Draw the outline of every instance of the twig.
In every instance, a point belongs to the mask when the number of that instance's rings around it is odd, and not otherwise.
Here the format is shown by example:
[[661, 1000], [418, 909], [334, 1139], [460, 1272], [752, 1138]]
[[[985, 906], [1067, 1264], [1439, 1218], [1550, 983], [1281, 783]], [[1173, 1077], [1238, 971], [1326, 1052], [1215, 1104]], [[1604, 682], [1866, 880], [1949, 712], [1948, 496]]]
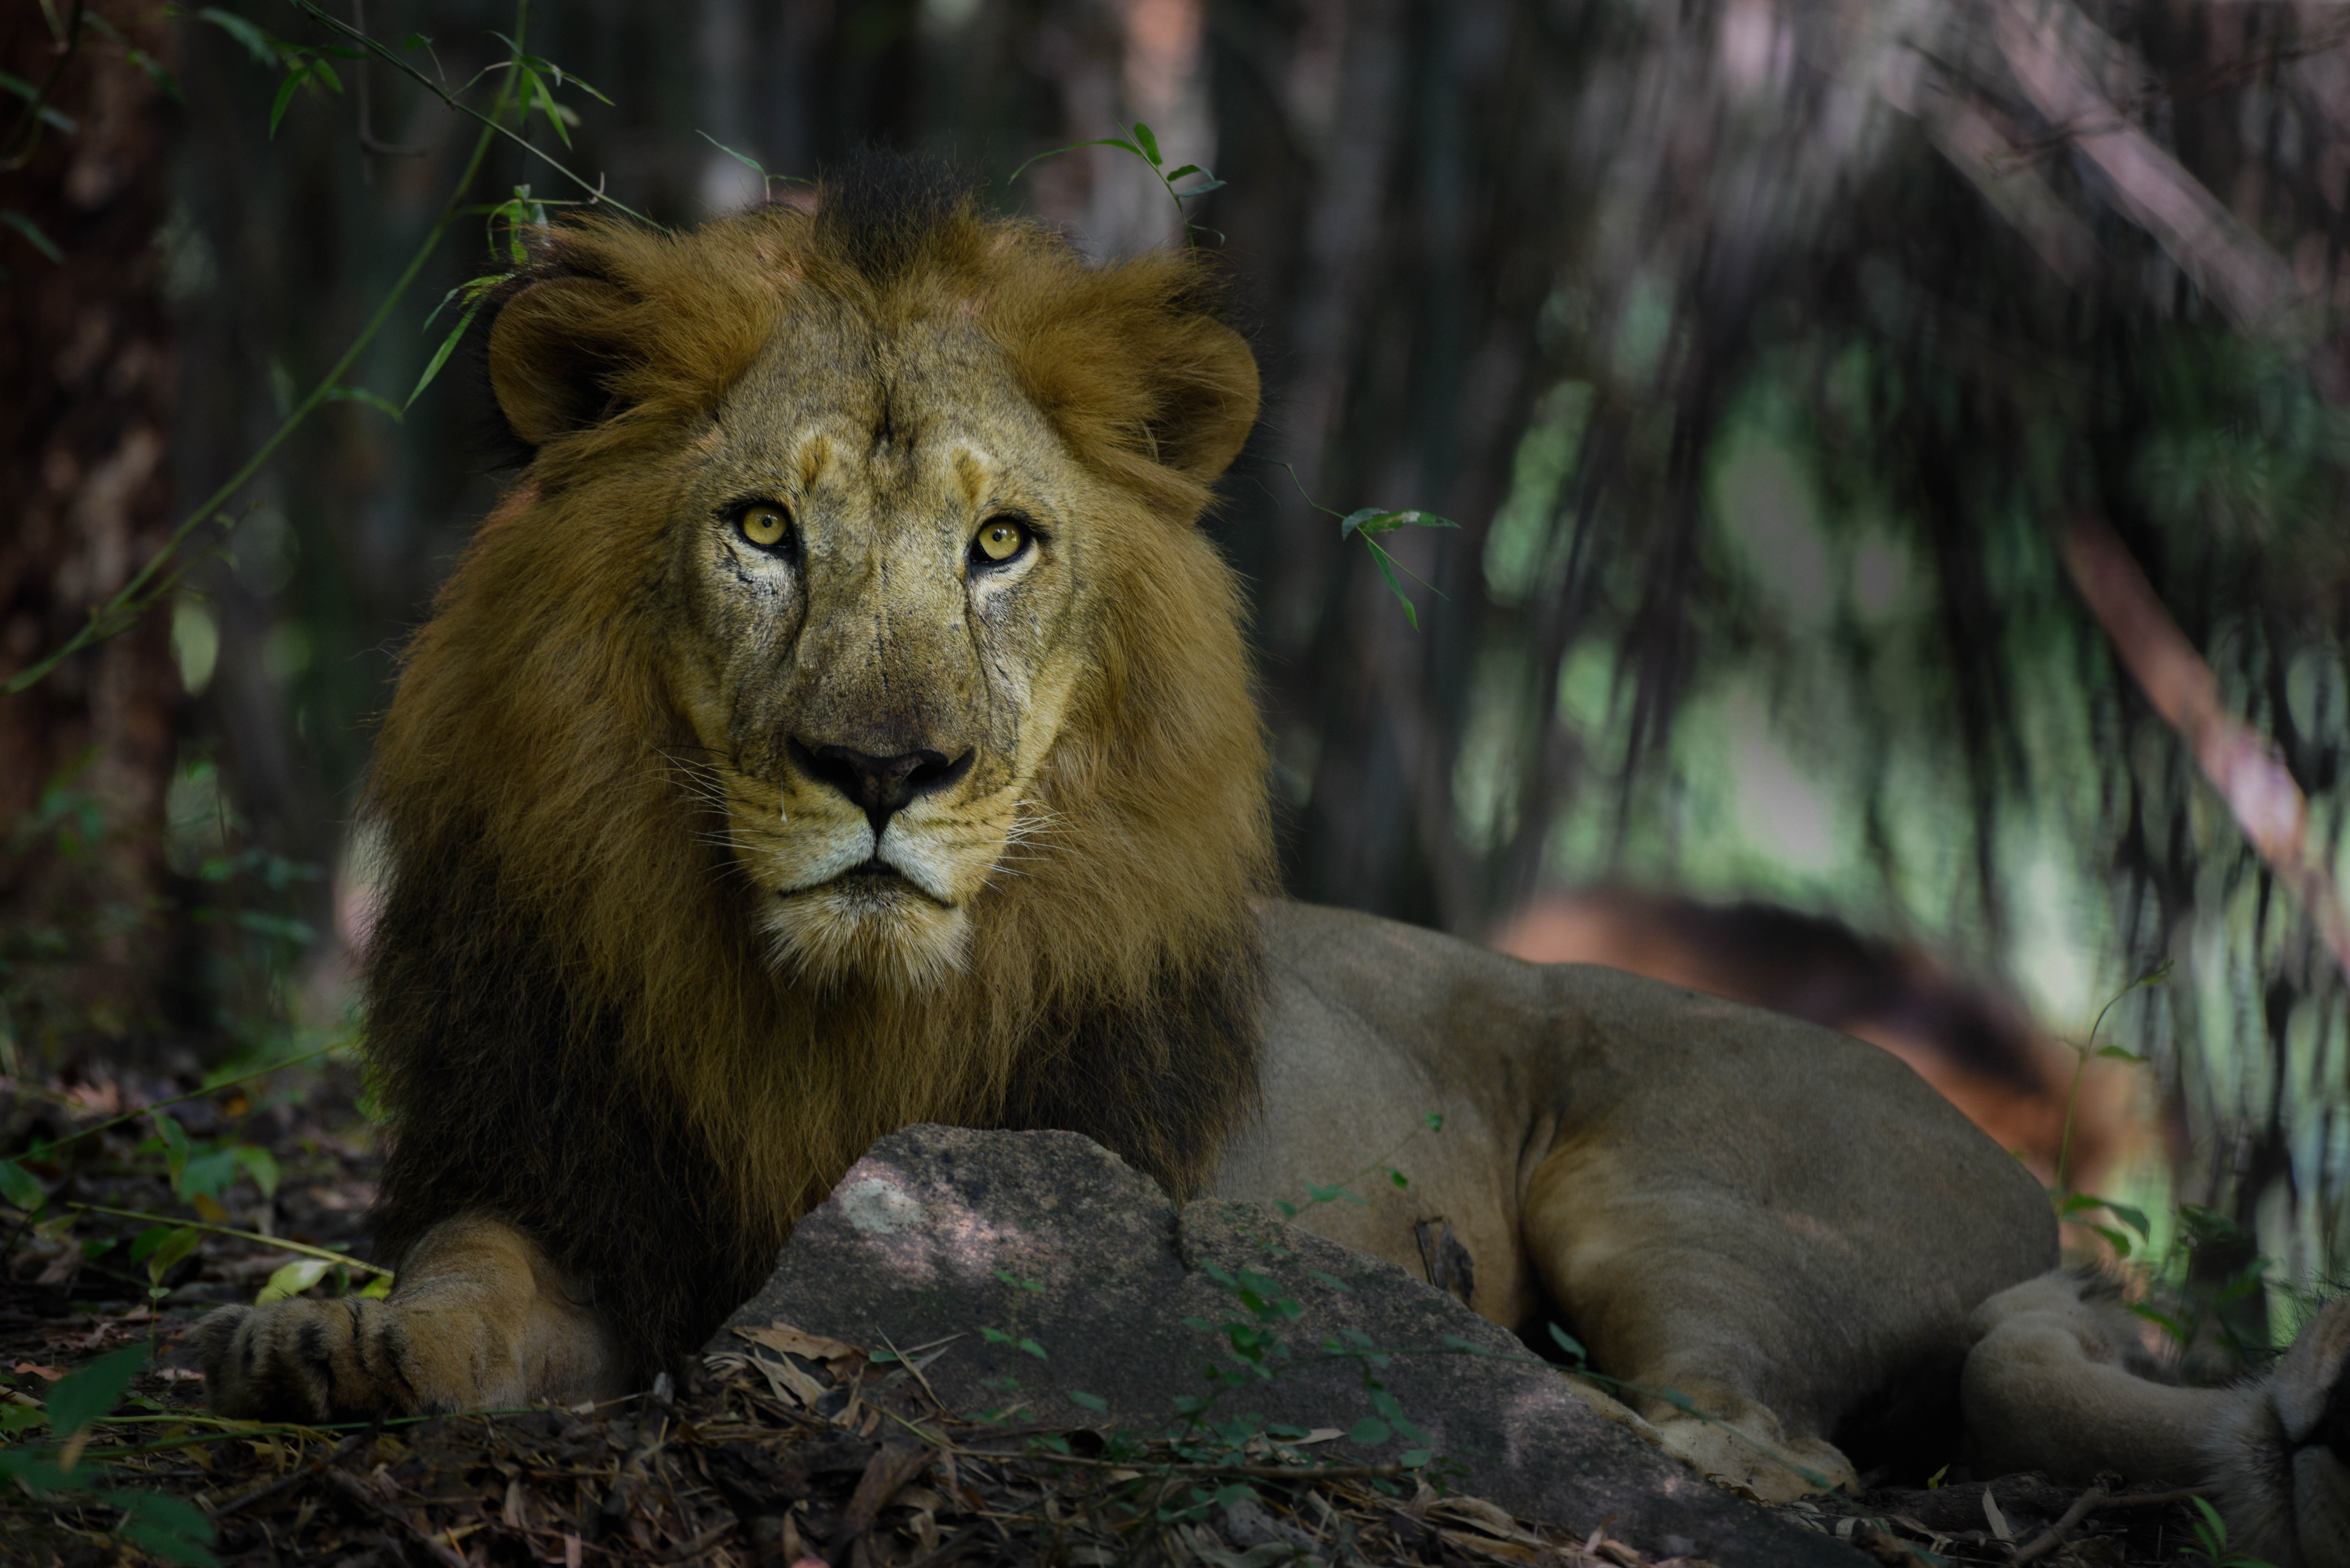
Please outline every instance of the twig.
[[2106, 1498], [2102, 1487], [2093, 1486], [2077, 1499], [2059, 1519], [2028, 1543], [2017, 1549], [2012, 1561], [2019, 1564], [2030, 1562], [2055, 1548], [2083, 1519]]
[[[317, 385], [281, 421], [280, 424], [244, 464], [186, 516], [133, 576], [103, 605], [92, 608], [86, 622], [57, 649], [10, 677], [0, 690], [11, 695], [27, 690], [73, 654], [126, 629], [189, 568], [187, 565], [149, 592], [149, 587], [200, 526], [213, 519], [329, 396], [384, 326], [442, 239], [485, 159], [508, 105], [512, 77], [502, 78], [488, 117], [466, 108], [465, 112], [486, 125], [441, 214], [369, 321]], [[518, 0], [517, 41], [525, 36], [527, 0]]]
[[216, 1521], [248, 1507], [275, 1498], [369, 1445], [378, 1428], [371, 1426], [343, 1439], [327, 1456], [308, 1465], [300, 1467], [206, 1510]]
[[2346, 975], [2350, 973], [2350, 916], [2328, 867], [2308, 848], [2306, 800], [2274, 745], [2223, 707], [2216, 676], [2172, 619], [2134, 558], [2102, 517], [2076, 515], [2062, 545], [2067, 573], [2105, 630], [2116, 656], [2156, 710], [2181, 738], [2202, 773], [2218, 792], [2257, 855], [2295, 895]]
[[44, 1144], [42, 1153], [31, 1157], [38, 1158], [71, 1141], [90, 1137], [171, 1106], [213, 1095], [274, 1072], [307, 1062], [340, 1047], [346, 1041], [338, 1040], [310, 1052], [285, 1059], [246, 1074], [167, 1098], [155, 1101], [84, 1128], [78, 1129]]
[[950, 1446], [955, 1454], [996, 1460], [1023, 1459], [1041, 1463], [1155, 1473], [1195, 1475], [1236, 1475], [1251, 1479], [1290, 1481], [1315, 1481], [1367, 1479], [1399, 1479], [1417, 1472], [1399, 1463], [1340, 1467], [1296, 1468], [1270, 1465], [1156, 1462], [1138, 1459], [1114, 1459], [1051, 1453], [1006, 1454]]
[[65, 27], [65, 35], [56, 57], [35, 97], [26, 104], [0, 156], [0, 171], [12, 171], [28, 163], [38, 143], [44, 111], [47, 109], [65, 70], [80, 46], [85, 0], [75, 0]]
[[354, 1271], [392, 1277], [394, 1271], [327, 1249], [200, 1220], [185, 1220], [153, 1213], [70, 1201], [63, 1206], [70, 1210], [97, 1213], [222, 1235], [341, 1264]]
[[[373, 36], [351, 26], [309, 0], [291, 0], [298, 9], [387, 63], [440, 99], [447, 107], [484, 125], [484, 135], [494, 133], [516, 144], [604, 204], [647, 226], [660, 229], [651, 218], [602, 192], [602, 181], [593, 183], [515, 131], [500, 123], [495, 117], [496, 108], [487, 116], [465, 104]], [[501, 100], [505, 88], [502, 82]]]

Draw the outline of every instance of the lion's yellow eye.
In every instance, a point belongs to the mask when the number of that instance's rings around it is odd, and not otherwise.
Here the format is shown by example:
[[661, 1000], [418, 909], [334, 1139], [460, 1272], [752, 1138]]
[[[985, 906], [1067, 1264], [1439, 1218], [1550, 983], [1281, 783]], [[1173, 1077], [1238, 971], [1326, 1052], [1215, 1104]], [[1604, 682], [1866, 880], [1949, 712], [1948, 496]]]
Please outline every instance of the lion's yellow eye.
[[776, 506], [752, 506], [742, 514], [739, 525], [743, 535], [749, 542], [763, 547], [773, 547], [781, 543], [790, 528], [789, 514]]
[[991, 563], [1006, 561], [1018, 553], [1030, 536], [1027, 528], [1018, 522], [1008, 518], [996, 518], [986, 524], [977, 535], [976, 545], [978, 553]]

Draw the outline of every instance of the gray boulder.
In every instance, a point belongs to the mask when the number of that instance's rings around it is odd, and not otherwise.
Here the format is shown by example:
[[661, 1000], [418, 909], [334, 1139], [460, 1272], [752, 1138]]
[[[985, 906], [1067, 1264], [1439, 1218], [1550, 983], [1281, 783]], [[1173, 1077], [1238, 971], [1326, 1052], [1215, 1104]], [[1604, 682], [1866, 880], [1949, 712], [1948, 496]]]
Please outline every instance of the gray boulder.
[[1426, 1447], [1449, 1488], [1582, 1535], [1596, 1528], [1657, 1556], [1691, 1554], [1726, 1563], [1853, 1567], [1868, 1560], [1843, 1542], [1788, 1523], [1714, 1487], [1594, 1413], [1513, 1336], [1421, 1280], [1301, 1231], [1257, 1205], [1205, 1199], [1177, 1207], [1156, 1184], [1087, 1137], [1061, 1132], [983, 1132], [924, 1124], [877, 1142], [819, 1209], [801, 1220], [768, 1282], [712, 1339], [710, 1354], [769, 1354], [735, 1331], [780, 1325], [877, 1351], [894, 1346], [915, 1355], [932, 1391], [957, 1415], [1160, 1433], [1191, 1420], [1342, 1432], [1306, 1449], [1320, 1465], [1379, 1464]]

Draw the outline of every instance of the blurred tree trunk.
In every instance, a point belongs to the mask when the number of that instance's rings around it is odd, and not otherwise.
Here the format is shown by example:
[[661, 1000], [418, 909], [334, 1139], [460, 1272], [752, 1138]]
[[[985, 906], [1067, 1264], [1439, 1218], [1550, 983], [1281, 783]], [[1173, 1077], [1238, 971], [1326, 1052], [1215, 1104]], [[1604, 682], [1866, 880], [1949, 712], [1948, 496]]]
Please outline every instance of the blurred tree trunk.
[[[1232, 485], [1227, 548], [1255, 584], [1269, 720], [1294, 808], [1284, 871], [1297, 896], [1479, 933], [1497, 902], [1454, 837], [1451, 777], [1487, 599], [1479, 562], [1537, 382], [1537, 322], [1565, 244], [1562, 112], [1572, 104], [1573, 44], [1533, 7], [1503, 0], [1370, 0], [1343, 6], [1326, 0], [1223, 0], [1208, 7], [1221, 174], [1232, 182], [1207, 215], [1222, 231], [1261, 331], [1268, 403], [1258, 462]], [[1431, 509], [1459, 521], [1459, 531], [1411, 531], [1388, 536], [1419, 610], [1416, 629], [1364, 555], [1326, 513], [1372, 505]]]
[[[61, 67], [51, 108], [72, 125], [25, 126], [26, 101], [5, 99], [10, 167], [0, 172], [0, 210], [34, 226], [63, 259], [52, 259], [18, 227], [0, 231], [0, 494], [11, 515], [0, 536], [0, 675], [24, 667], [64, 639], [158, 546], [170, 525], [169, 441], [176, 372], [153, 238], [164, 213], [168, 107], [154, 79], [90, 26], [67, 58], [39, 7], [20, 4], [0, 11], [0, 65], [36, 87]], [[151, 613], [133, 631], [88, 650], [24, 693], [0, 702], [0, 1037], [37, 1059], [99, 1035], [148, 1039], [176, 1011], [170, 981], [174, 929], [165, 857], [166, 803], [183, 698], [166, 615]], [[163, 36], [147, 10], [119, 1], [89, 7], [136, 46], [160, 53]]]

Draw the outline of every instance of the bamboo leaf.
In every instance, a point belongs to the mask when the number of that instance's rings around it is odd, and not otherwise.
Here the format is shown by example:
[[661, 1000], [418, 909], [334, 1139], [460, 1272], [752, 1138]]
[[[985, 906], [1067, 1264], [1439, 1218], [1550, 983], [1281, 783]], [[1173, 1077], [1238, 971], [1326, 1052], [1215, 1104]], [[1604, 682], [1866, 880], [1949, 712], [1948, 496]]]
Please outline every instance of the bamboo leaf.
[[276, 67], [291, 47], [244, 17], [215, 7], [203, 7], [197, 12], [198, 18], [216, 26], [248, 50], [256, 62], [265, 67]]
[[13, 210], [0, 212], [0, 223], [14, 230], [53, 263], [63, 264], [63, 253], [28, 215]]
[[306, 67], [296, 66], [289, 67], [275, 96], [268, 123], [268, 135], [273, 139], [280, 122], [297, 88], [307, 73]]
[[760, 175], [763, 181], [773, 178], [760, 162], [744, 153], [719, 141], [705, 131], [697, 130], [697, 134], [712, 145]]
[[481, 306], [481, 299], [477, 296], [432, 358], [402, 407], [410, 408], [437, 376], [463, 337]]
[[326, 394], [328, 400], [359, 402], [376, 409], [398, 421], [403, 420], [403, 410], [382, 396], [364, 389], [345, 387], [336, 387]]
[[1154, 133], [1147, 124], [1139, 120], [1133, 126], [1134, 140], [1139, 144], [1141, 153], [1155, 169], [1162, 164], [1162, 159]]

